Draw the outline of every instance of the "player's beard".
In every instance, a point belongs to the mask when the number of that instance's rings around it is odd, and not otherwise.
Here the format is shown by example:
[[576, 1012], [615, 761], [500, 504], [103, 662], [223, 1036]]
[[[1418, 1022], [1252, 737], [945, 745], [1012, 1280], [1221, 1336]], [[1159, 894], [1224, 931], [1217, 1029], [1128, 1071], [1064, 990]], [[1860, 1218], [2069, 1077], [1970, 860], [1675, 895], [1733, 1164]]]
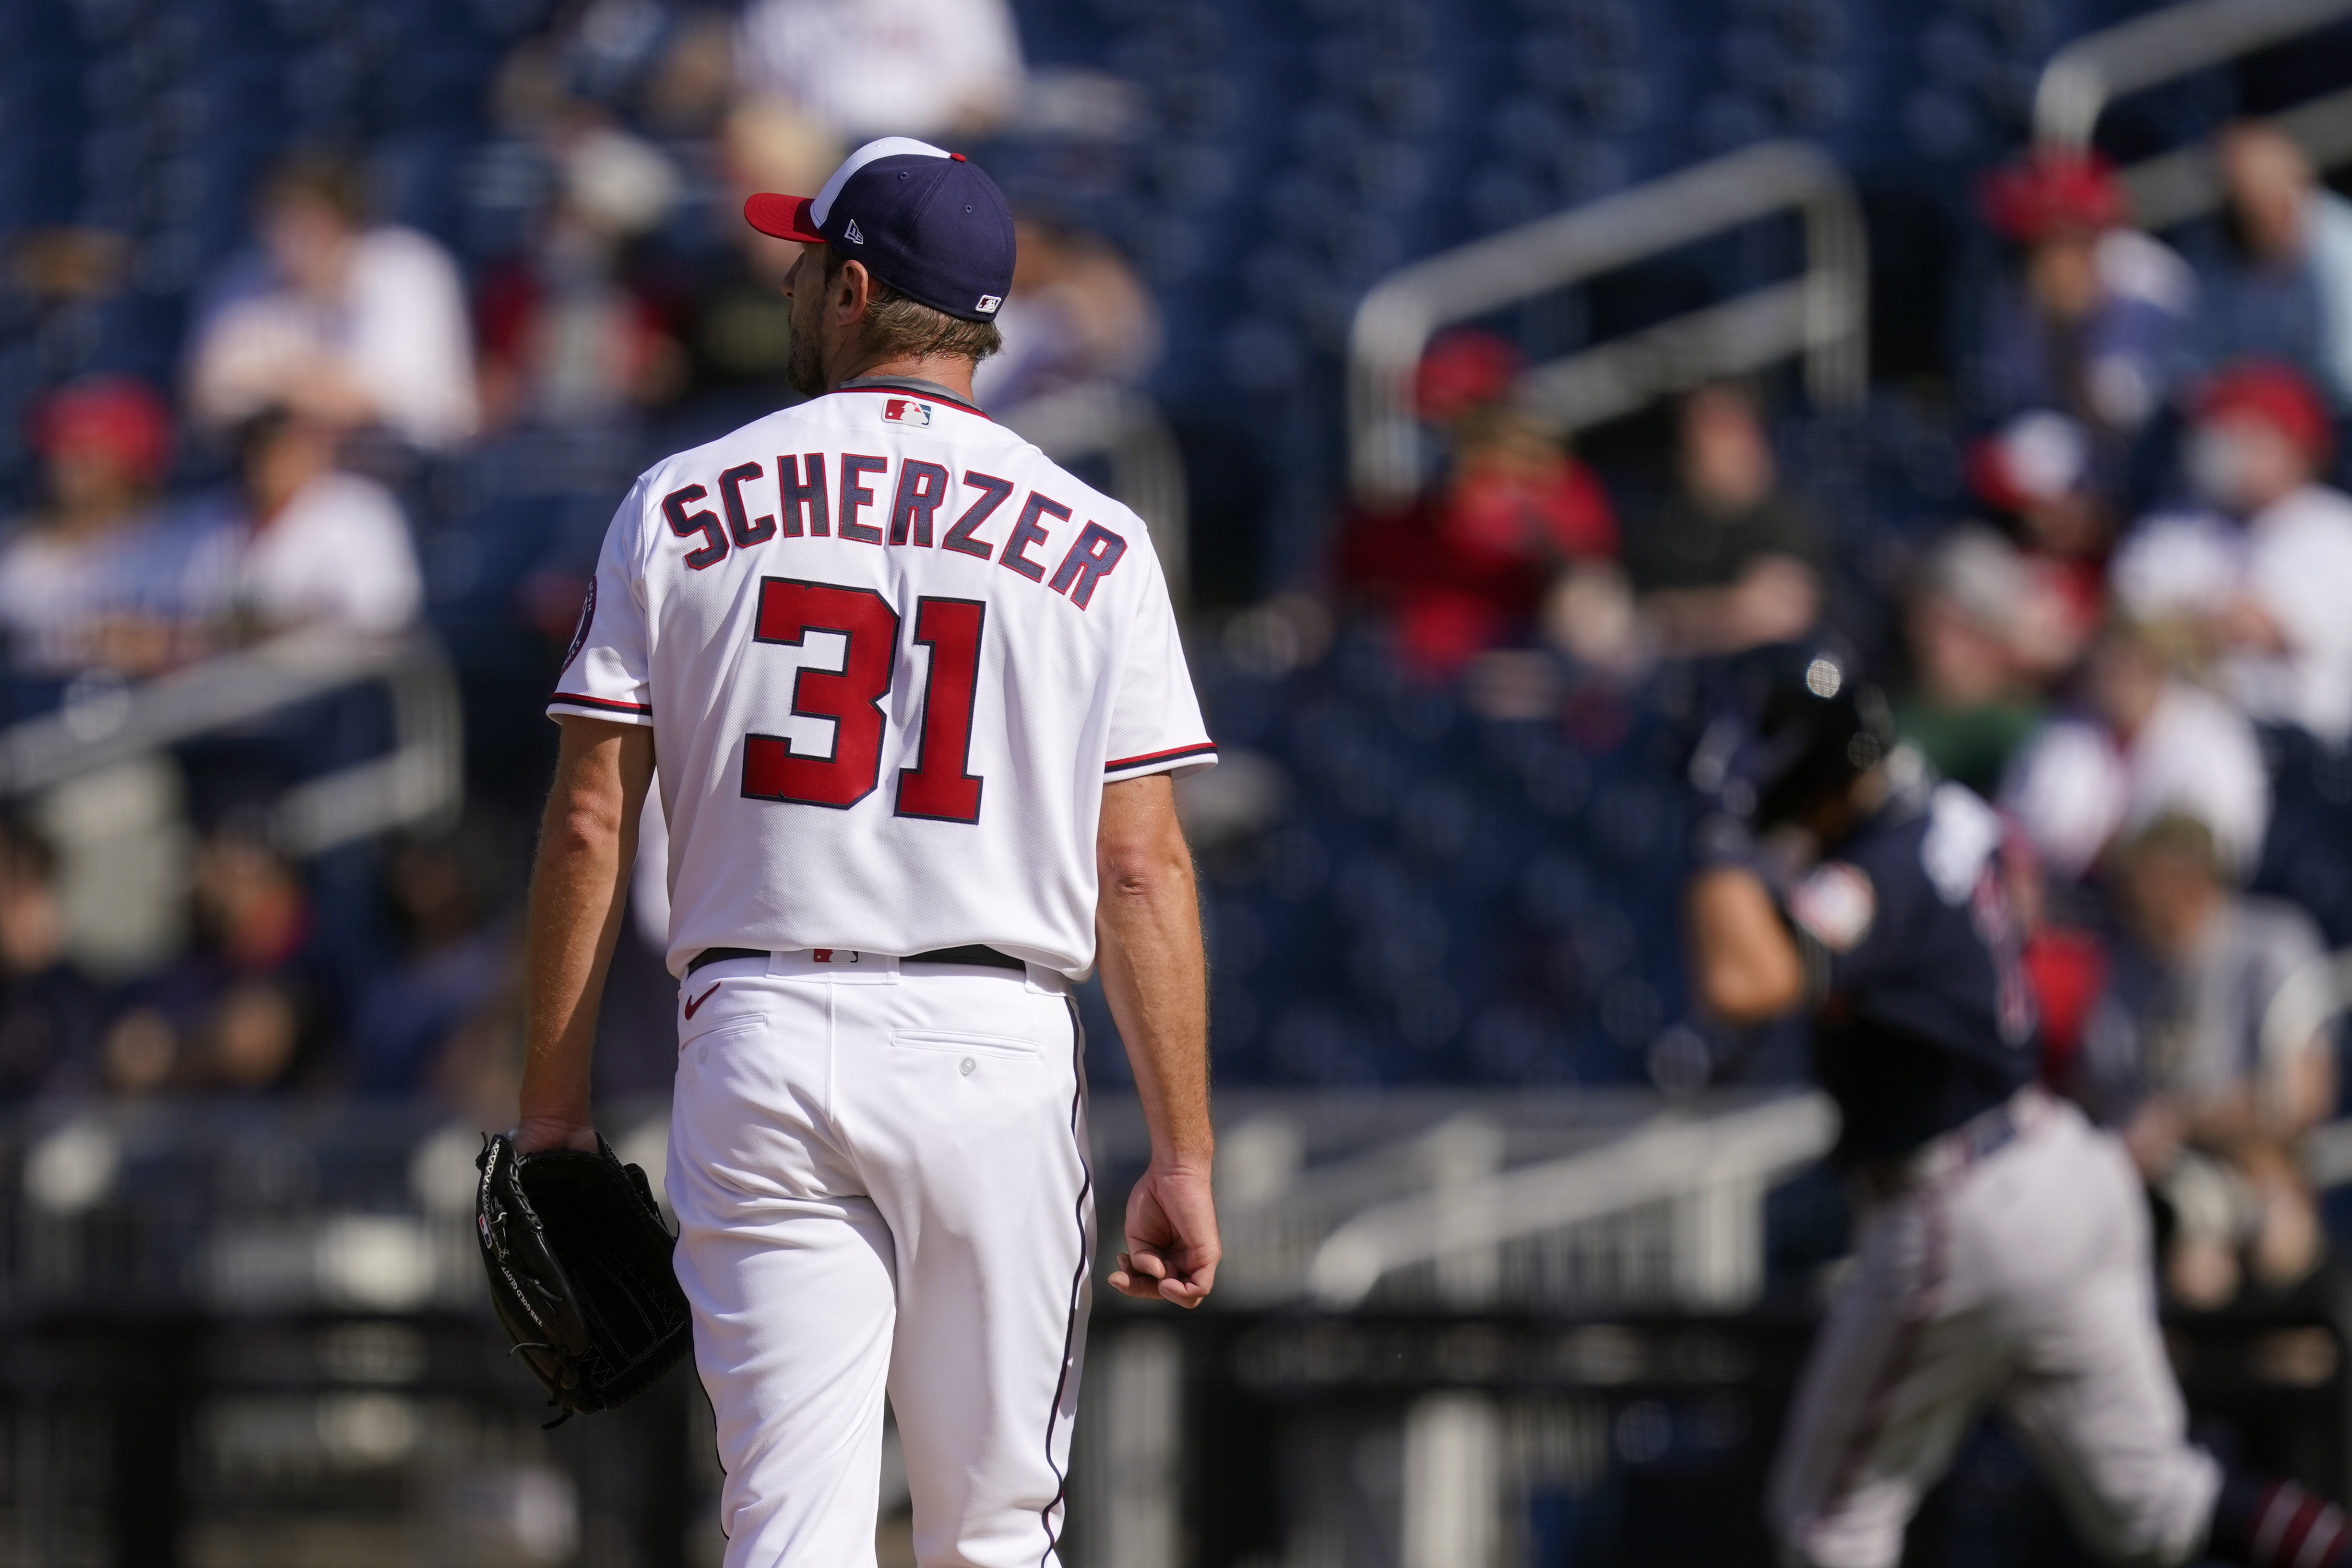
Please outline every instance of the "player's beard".
[[814, 397], [831, 390], [823, 360], [822, 348], [812, 322], [808, 330], [802, 329], [802, 324], [795, 320], [785, 368], [785, 378], [793, 390], [804, 397]]
[[[815, 397], [832, 390], [823, 349], [823, 289], [819, 287], [794, 296], [791, 316], [791, 337], [784, 373], [790, 385], [803, 397]], [[814, 264], [817, 258], [812, 254], [810, 260]]]

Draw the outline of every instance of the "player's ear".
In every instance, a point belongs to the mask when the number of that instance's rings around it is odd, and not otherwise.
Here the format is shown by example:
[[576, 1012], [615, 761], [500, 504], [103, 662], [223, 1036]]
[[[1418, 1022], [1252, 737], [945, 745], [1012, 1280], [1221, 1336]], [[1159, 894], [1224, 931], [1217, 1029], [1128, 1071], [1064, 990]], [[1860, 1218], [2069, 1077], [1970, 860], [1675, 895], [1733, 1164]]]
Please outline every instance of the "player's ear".
[[852, 259], [845, 262], [835, 277], [827, 303], [837, 321], [844, 325], [854, 323], [863, 317], [872, 295], [872, 282], [870, 275], [859, 261]]

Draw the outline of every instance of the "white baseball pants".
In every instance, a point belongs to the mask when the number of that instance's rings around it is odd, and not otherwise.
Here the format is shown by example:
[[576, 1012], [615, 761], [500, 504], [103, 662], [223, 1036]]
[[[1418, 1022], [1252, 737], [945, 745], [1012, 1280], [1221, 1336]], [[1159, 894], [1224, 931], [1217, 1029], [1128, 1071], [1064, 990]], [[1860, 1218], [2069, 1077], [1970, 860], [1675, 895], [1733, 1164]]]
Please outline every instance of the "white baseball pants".
[[1767, 1506], [1788, 1563], [1827, 1568], [1895, 1568], [1909, 1520], [1983, 1408], [1996, 1400], [2039, 1462], [2084, 1544], [2112, 1561], [2166, 1568], [2189, 1561], [2201, 1545], [2221, 1477], [2214, 1459], [2187, 1443], [2185, 1408], [2161, 1343], [2155, 1308], [2147, 1214], [2137, 1175], [2119, 1142], [2090, 1126], [2074, 1108], [2028, 1090], [2013, 1104], [2023, 1128], [2012, 1141], [1969, 1163], [1941, 1139], [1921, 1156], [1928, 1174], [1860, 1215], [1855, 1260], [1810, 1355], [1782, 1440]]
[[727, 1568], [848, 1568], [874, 1563], [886, 1388], [898, 1422], [912, 1497], [915, 1551], [923, 1568], [1053, 1568], [1083, 1351], [1094, 1223], [1076, 1013], [1057, 975], [922, 965], [902, 974], [895, 959], [828, 952], [717, 962], [688, 977], [668, 1155], [667, 1195], [680, 1223], [677, 1271], [693, 1311], [696, 1364], [716, 1411]]

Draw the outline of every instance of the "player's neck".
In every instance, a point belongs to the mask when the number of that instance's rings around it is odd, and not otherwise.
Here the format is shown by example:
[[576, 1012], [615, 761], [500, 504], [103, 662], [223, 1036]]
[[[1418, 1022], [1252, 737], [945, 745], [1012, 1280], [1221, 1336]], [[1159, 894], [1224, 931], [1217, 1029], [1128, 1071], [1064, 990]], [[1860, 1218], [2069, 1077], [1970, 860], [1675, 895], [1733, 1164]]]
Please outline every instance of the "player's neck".
[[973, 361], [958, 355], [900, 356], [865, 364], [854, 359], [845, 371], [834, 379], [835, 388], [849, 381], [864, 379], [888, 379], [925, 381], [939, 386], [963, 402], [972, 402]]

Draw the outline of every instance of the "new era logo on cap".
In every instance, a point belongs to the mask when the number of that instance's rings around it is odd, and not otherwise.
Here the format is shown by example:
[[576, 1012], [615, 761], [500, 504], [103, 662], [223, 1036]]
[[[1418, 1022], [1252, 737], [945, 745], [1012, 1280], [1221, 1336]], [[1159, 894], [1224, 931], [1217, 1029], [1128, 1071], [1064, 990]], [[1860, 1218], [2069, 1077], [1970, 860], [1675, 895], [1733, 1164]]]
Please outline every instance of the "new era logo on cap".
[[927, 403], [901, 398], [892, 398], [886, 401], [882, 417], [886, 421], [928, 427], [932, 422], [932, 407]]
[[756, 193], [745, 202], [746, 221], [764, 234], [805, 244], [856, 247], [856, 258], [875, 279], [939, 311], [969, 321], [992, 320], [1009, 292], [1016, 251], [1012, 216], [1002, 193], [986, 173], [962, 157], [914, 139], [891, 136], [867, 143], [845, 160], [814, 198]]

